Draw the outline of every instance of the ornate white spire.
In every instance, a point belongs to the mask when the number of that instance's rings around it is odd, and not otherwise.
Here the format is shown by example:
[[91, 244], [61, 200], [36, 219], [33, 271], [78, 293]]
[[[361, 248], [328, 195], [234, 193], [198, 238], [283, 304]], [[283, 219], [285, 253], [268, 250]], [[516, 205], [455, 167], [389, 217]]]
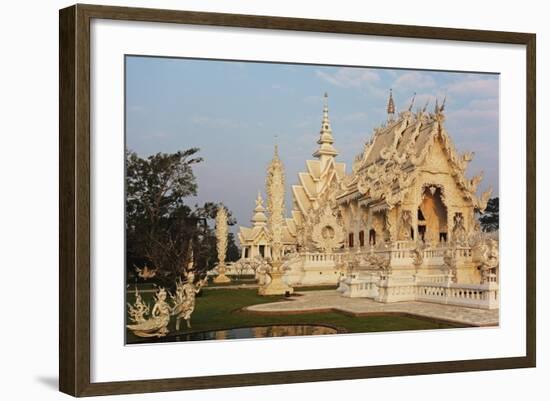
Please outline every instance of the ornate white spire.
[[227, 246], [228, 227], [227, 220], [227, 212], [224, 206], [220, 205], [217, 210], [216, 219], [216, 228], [217, 248], [219, 265], [224, 265], [225, 261]]
[[387, 107], [388, 121], [390, 122], [394, 120], [395, 110], [395, 106], [392, 94], [392, 89], [390, 89], [390, 92]]
[[218, 257], [218, 263], [217, 268], [218, 272], [218, 276], [215, 277], [214, 282], [218, 283], [222, 283], [231, 282], [230, 278], [226, 276], [226, 267], [225, 263], [227, 247], [228, 237], [228, 215], [227, 211], [224, 206], [220, 204], [218, 207], [216, 217], [216, 242]]
[[284, 166], [279, 158], [277, 145], [276, 144], [273, 158], [268, 168], [266, 182], [266, 187], [268, 199], [269, 223], [269, 227], [272, 243], [272, 257], [275, 262], [281, 259], [283, 226], [284, 222], [284, 209], [285, 187]]
[[253, 224], [254, 227], [259, 226], [259, 227], [266, 226], [267, 220], [265, 213], [266, 210], [263, 205], [263, 200], [260, 192], [258, 190], [258, 195], [255, 202], [256, 202], [256, 206], [254, 210], [254, 214], [251, 220]]
[[319, 158], [322, 162], [328, 158], [332, 158], [338, 154], [337, 150], [333, 147], [334, 139], [332, 135], [332, 131], [330, 122], [328, 114], [328, 95], [326, 92], [324, 96], [324, 101], [323, 116], [319, 140], [316, 142], [321, 146], [314, 152], [313, 156]]

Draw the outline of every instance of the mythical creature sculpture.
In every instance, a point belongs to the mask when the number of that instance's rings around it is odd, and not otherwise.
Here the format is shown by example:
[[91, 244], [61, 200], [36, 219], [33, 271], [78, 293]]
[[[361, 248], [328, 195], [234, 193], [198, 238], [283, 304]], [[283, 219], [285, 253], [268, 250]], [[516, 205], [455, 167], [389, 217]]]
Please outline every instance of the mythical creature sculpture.
[[472, 249], [473, 261], [478, 264], [481, 272], [481, 285], [490, 281], [496, 281], [497, 272], [499, 264], [499, 248], [498, 241], [488, 238], [486, 238], [478, 242]]
[[450, 274], [452, 282], [455, 283], [457, 282], [457, 267], [456, 252], [456, 248], [452, 248], [448, 249], [444, 252], [443, 259], [445, 266], [447, 266], [448, 272]]
[[377, 269], [390, 272], [390, 259], [381, 255], [375, 253], [373, 248], [371, 248], [369, 253], [364, 256], [363, 258], [369, 268], [373, 269]]
[[135, 323], [141, 323], [145, 321], [145, 317], [150, 311], [150, 306], [144, 302], [138, 290], [137, 285], [135, 288], [135, 300], [134, 304], [127, 303], [129, 316], [130, 320]]
[[413, 263], [416, 269], [417, 269], [423, 264], [424, 260], [424, 250], [426, 247], [425, 243], [422, 241], [417, 240], [415, 248], [411, 251], [412, 253], [413, 259]]
[[145, 314], [142, 315], [143, 320], [127, 326], [136, 336], [143, 337], [162, 337], [167, 335], [169, 331], [167, 327], [170, 320], [170, 313], [171, 309], [166, 301], [167, 293], [164, 288], [159, 288], [155, 295], [155, 302], [151, 312], [150, 318], [145, 319]]
[[145, 280], [156, 277], [157, 269], [151, 269], [146, 265], [141, 269], [134, 265], [135, 269], [135, 270], [139, 277]]
[[206, 282], [207, 278], [200, 280], [196, 283], [194, 281], [195, 277], [194, 273], [191, 271], [187, 273], [186, 281], [182, 282], [180, 279], [176, 285], [176, 292], [175, 296], [170, 295], [173, 301], [172, 315], [176, 317], [176, 331], [179, 330], [181, 318], [186, 321], [187, 328], [191, 328], [191, 316], [195, 308], [195, 296]]

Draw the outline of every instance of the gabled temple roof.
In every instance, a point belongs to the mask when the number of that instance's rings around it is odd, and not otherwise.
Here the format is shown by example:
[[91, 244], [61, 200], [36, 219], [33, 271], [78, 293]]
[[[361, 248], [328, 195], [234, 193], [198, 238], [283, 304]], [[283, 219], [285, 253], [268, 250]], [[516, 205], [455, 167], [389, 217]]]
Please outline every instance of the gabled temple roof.
[[252, 242], [257, 241], [260, 236], [264, 234], [267, 238], [269, 234], [267, 229], [265, 226], [259, 227], [261, 226], [252, 227], [252, 228], [240, 226], [239, 229], [239, 239], [242, 244], [248, 242]]
[[355, 158], [352, 175], [346, 177], [344, 187], [337, 197], [339, 201], [343, 201], [360, 198], [370, 204], [384, 202], [389, 207], [403, 200], [404, 192], [414, 181], [418, 168], [423, 162], [437, 140], [441, 142], [444, 151], [453, 171], [453, 176], [457, 182], [458, 187], [463, 190], [464, 196], [471, 199], [475, 207], [482, 211], [491, 192], [486, 192], [478, 199], [475, 194], [481, 176], [477, 176], [470, 180], [466, 179], [464, 173], [473, 154], [469, 153], [458, 156], [450, 137], [444, 127], [443, 107], [436, 106], [434, 113], [428, 113], [424, 110], [414, 113], [409, 111], [401, 112], [396, 120], [391, 120], [386, 124], [374, 130], [373, 137], [365, 146], [364, 151]]

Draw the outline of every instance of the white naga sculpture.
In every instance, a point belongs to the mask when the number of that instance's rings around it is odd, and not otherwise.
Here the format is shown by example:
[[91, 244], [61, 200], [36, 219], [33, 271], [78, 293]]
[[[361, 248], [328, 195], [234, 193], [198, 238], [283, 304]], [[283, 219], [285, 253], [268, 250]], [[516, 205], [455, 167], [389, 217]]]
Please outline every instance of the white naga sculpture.
[[191, 328], [191, 316], [195, 308], [195, 296], [206, 283], [207, 277], [195, 283], [195, 275], [193, 271], [189, 271], [186, 275], [186, 281], [178, 281], [176, 285], [176, 292], [175, 296], [170, 295], [174, 304], [171, 315], [176, 316], [176, 331], [179, 331], [180, 323], [181, 319], [185, 320], [187, 328]]
[[232, 280], [226, 275], [226, 268], [225, 261], [227, 248], [228, 230], [227, 215], [227, 211], [224, 206], [219, 206], [216, 216], [216, 236], [217, 242], [218, 264], [217, 268], [218, 272], [218, 276], [215, 277], [214, 282], [217, 283], [227, 283]]
[[127, 326], [137, 337], [164, 337], [169, 331], [167, 327], [169, 323], [171, 309], [169, 305], [166, 301], [167, 293], [164, 288], [159, 288], [155, 295], [155, 302], [149, 318], [145, 318], [148, 308], [143, 302], [136, 288], [136, 301], [133, 306], [129, 305], [130, 318], [136, 323], [128, 325]]

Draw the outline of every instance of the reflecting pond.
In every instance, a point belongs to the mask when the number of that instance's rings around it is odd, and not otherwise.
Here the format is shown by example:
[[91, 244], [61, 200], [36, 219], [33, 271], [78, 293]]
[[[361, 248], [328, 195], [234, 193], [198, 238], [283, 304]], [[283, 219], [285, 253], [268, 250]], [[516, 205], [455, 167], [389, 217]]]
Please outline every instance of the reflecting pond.
[[154, 342], [167, 342], [190, 341], [215, 340], [256, 338], [294, 336], [316, 335], [333, 334], [337, 334], [338, 330], [332, 327], [320, 325], [272, 325], [270, 326], [260, 326], [239, 328], [235, 328], [224, 330], [220, 330], [197, 332], [193, 332], [184, 334], [172, 335], [159, 339]]

